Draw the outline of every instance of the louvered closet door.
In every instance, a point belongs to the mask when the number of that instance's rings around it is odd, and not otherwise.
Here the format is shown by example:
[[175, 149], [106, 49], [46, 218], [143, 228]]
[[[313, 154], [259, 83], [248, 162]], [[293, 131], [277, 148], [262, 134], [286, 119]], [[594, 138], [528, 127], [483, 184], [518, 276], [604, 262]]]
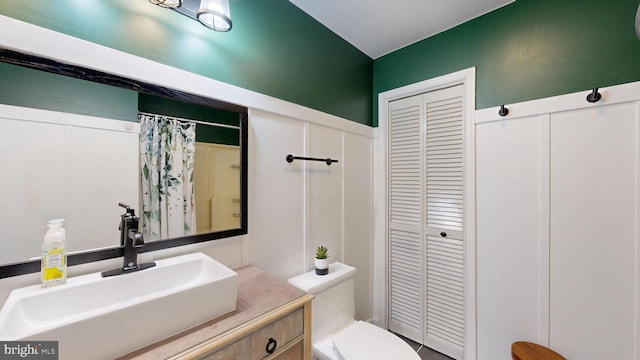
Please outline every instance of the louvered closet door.
[[464, 336], [464, 275], [463, 218], [464, 214], [463, 193], [464, 176], [463, 171], [463, 86], [449, 88], [394, 101], [389, 103], [388, 153], [389, 157], [388, 199], [389, 207], [389, 329], [457, 359], [462, 359]]
[[463, 86], [459, 86], [424, 94], [426, 130], [426, 153], [425, 165], [426, 191], [424, 197], [426, 204], [426, 310], [424, 337], [424, 344], [457, 359], [462, 359], [464, 339], [464, 269], [463, 220], [464, 214], [463, 193], [464, 189], [463, 128]]
[[423, 223], [423, 207], [422, 150], [421, 129], [423, 125], [421, 118], [423, 111], [421, 96], [392, 101], [389, 105], [389, 141], [388, 145], [389, 163], [388, 187], [389, 191], [389, 274], [390, 278], [389, 289], [389, 329], [420, 343], [423, 343], [424, 323], [424, 243], [422, 239]]

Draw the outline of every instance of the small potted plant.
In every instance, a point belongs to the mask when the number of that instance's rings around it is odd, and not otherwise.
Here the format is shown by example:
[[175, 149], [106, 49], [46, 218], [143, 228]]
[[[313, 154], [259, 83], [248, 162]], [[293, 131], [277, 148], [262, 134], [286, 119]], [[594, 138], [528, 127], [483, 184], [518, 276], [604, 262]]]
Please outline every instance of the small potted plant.
[[328, 248], [322, 245], [317, 247], [316, 251], [315, 262], [315, 273], [318, 275], [324, 275], [328, 274], [329, 270], [328, 255]]

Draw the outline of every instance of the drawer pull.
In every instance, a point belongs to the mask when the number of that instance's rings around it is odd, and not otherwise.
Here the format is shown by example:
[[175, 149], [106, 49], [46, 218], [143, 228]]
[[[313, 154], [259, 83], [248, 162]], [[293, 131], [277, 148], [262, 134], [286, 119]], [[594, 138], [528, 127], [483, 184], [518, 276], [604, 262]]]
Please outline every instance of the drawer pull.
[[272, 354], [275, 350], [277, 346], [277, 342], [275, 339], [271, 338], [269, 338], [265, 349], [268, 354]]

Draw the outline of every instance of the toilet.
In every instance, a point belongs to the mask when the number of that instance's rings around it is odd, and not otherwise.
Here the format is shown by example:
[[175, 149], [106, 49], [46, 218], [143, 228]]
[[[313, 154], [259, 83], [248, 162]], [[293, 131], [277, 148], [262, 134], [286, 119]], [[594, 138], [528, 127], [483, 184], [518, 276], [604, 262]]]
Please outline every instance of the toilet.
[[315, 296], [312, 305], [312, 344], [314, 358], [321, 360], [420, 360], [416, 352], [405, 342], [393, 334], [368, 322], [355, 320], [354, 279], [356, 268], [335, 261], [329, 267], [329, 275], [317, 275], [312, 271], [287, 280], [290, 284]]

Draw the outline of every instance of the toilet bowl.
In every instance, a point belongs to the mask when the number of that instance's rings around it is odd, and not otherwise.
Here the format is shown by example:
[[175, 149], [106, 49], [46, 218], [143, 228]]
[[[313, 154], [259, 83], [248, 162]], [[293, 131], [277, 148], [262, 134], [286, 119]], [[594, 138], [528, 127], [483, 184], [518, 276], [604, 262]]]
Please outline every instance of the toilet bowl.
[[417, 353], [405, 342], [393, 334], [381, 328], [367, 322], [354, 320], [355, 314], [354, 284], [353, 279], [356, 272], [355, 268], [335, 261], [329, 267], [329, 275], [317, 275], [312, 271], [287, 280], [290, 284], [314, 295], [312, 306], [312, 344], [314, 358], [321, 360], [419, 360]]

